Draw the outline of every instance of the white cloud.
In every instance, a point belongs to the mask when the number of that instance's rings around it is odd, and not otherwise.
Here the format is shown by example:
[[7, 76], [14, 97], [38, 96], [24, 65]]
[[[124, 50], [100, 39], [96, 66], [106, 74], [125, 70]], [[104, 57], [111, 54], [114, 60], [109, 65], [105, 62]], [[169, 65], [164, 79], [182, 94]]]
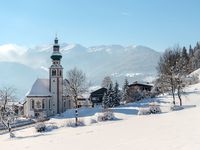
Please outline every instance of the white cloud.
[[20, 58], [24, 56], [27, 51], [27, 48], [23, 47], [13, 44], [4, 44], [6, 45], [1, 45], [0, 48], [0, 61], [16, 62], [21, 62], [22, 58]]

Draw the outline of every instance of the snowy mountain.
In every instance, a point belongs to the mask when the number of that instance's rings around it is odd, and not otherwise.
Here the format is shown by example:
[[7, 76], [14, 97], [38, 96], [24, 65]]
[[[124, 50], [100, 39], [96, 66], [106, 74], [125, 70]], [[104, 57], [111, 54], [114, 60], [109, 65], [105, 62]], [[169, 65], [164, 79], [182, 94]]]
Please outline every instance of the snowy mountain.
[[[129, 80], [131, 82], [135, 80], [143, 80], [147, 81], [152, 80], [155, 76], [156, 72], [155, 68], [159, 59], [160, 54], [154, 50], [147, 47], [141, 46], [130, 46], [126, 47], [119, 45], [105, 45], [89, 47], [85, 47], [81, 45], [77, 44], [71, 44], [64, 43], [60, 44], [63, 57], [62, 60], [62, 64], [65, 70], [66, 71], [74, 67], [82, 69], [86, 74], [89, 80], [94, 85], [99, 85], [104, 77], [104, 76], [108, 75], [112, 77], [113, 81], [118, 80], [121, 84], [126, 76]], [[52, 52], [52, 45], [44, 45], [38, 46], [31, 48], [9, 44], [0, 46], [0, 64], [1, 68], [13, 68], [11, 69], [4, 69], [3, 74], [0, 74], [0, 78], [2, 79], [6, 76], [8, 80], [1, 80], [0, 84], [16, 85], [14, 86], [21, 91], [19, 92], [24, 94], [30, 89], [32, 84], [36, 78], [41, 77], [48, 77], [48, 68], [51, 63], [50, 56]]]

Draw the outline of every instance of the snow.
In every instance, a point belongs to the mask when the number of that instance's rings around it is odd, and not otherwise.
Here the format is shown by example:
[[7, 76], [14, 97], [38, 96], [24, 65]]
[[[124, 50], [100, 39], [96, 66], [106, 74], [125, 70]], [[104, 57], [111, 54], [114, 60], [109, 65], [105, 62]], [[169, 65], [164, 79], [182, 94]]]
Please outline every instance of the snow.
[[72, 49], [76, 47], [76, 44], [67, 44], [67, 46], [66, 46], [62, 48], [61, 47], [61, 52], [65, 52], [69, 53]]
[[192, 72], [189, 76], [197, 76], [200, 80], [200, 68]]
[[27, 95], [28, 96], [51, 96], [51, 93], [49, 91], [49, 80], [47, 79], [37, 79], [33, 85], [31, 90], [30, 91]]
[[[138, 102], [129, 104], [113, 109], [114, 114], [117, 119], [112, 121], [98, 122], [97, 123], [93, 122], [81, 127], [74, 128], [66, 126], [68, 120], [74, 120], [74, 110], [69, 110], [60, 116], [56, 116], [48, 121], [47, 124], [55, 124], [60, 128], [44, 133], [36, 133], [34, 127], [21, 130], [15, 132], [16, 138], [10, 140], [8, 134], [2, 135], [0, 137], [1, 149], [14, 150], [29, 150], [44, 149], [53, 150], [58, 149], [91, 150], [129, 150], [133, 149], [140, 150], [152, 149], [157, 150], [200, 150], [200, 143], [199, 141], [200, 133], [200, 83], [191, 86], [184, 89], [185, 93], [182, 98], [183, 98], [184, 109], [177, 111], [170, 111], [172, 97], [167, 94], [154, 99], [148, 99]], [[95, 114], [102, 111], [100, 107], [98, 108], [85, 108], [79, 109], [79, 115], [81, 119], [87, 121], [95, 117]], [[163, 113], [159, 114], [143, 115], [137, 115], [139, 109], [144, 108], [149, 106], [149, 103], [153, 103], [160, 106]], [[177, 103], [178, 105], [178, 98]]]

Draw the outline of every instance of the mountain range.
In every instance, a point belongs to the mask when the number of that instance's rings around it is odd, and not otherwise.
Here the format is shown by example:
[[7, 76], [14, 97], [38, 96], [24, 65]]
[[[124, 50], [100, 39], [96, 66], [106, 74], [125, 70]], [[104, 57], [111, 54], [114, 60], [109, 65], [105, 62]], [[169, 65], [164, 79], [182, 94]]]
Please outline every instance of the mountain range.
[[[160, 57], [160, 53], [150, 48], [143, 46], [127, 46], [127, 47], [119, 45], [103, 45], [99, 46], [85, 47], [79, 44], [71, 44], [63, 43], [59, 45], [61, 48], [60, 50], [63, 56], [62, 61], [62, 65], [64, 68], [64, 75], [67, 70], [76, 67], [86, 73], [88, 81], [92, 82], [92, 86], [96, 86], [101, 84], [101, 82], [105, 76], [111, 76], [114, 82], [117, 80], [121, 85], [126, 77], [130, 83], [137, 80], [138, 81], [151, 81], [155, 78], [156, 74], [156, 66], [158, 61]], [[5, 86], [12, 86], [16, 88], [19, 97], [23, 97], [25, 94], [31, 87], [34, 82], [37, 78], [48, 78], [48, 68], [51, 64], [51, 60], [50, 58], [52, 51], [52, 44], [47, 45], [37, 46], [33, 48], [28, 48], [12, 44], [6, 44], [0, 46], [0, 66], [2, 70], [0, 76], [0, 85]]]

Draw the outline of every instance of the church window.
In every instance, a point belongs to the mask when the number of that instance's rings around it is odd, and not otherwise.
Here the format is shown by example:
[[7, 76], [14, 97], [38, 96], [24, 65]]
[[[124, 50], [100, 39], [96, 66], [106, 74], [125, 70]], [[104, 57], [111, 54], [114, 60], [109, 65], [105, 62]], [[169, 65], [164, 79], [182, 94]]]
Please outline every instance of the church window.
[[41, 109], [42, 105], [41, 107], [41, 102], [39, 101], [36, 102], [37, 109]]
[[66, 108], [66, 101], [64, 101], [64, 108]]
[[31, 109], [34, 109], [34, 100], [32, 98], [31, 103]]
[[51, 109], [51, 100], [49, 98], [49, 109]]
[[52, 70], [52, 76], [56, 76], [56, 70]]
[[46, 108], [45, 107], [45, 99], [43, 99], [42, 102], [42, 109]]
[[62, 76], [62, 71], [60, 69], [60, 76]]

